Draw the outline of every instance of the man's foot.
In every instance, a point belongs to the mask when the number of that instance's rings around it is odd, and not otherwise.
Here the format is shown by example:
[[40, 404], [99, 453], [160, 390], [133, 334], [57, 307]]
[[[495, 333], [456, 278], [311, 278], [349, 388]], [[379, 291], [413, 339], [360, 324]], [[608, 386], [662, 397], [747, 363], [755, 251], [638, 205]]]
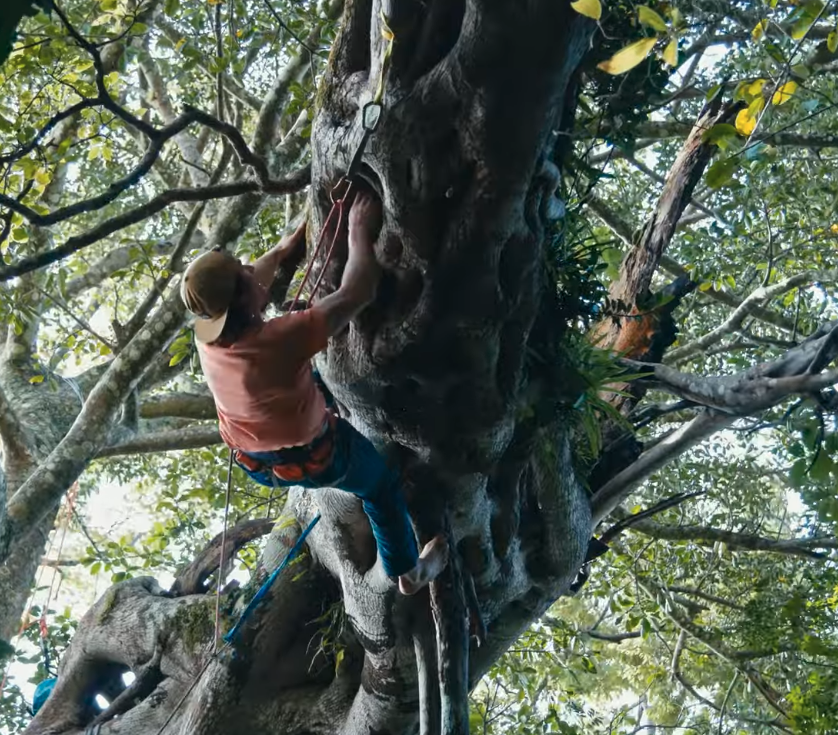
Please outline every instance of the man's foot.
[[399, 577], [399, 588], [401, 593], [405, 595], [414, 595], [440, 574], [448, 563], [449, 549], [447, 541], [443, 534], [438, 534], [424, 546], [420, 554], [418, 562], [413, 569]]

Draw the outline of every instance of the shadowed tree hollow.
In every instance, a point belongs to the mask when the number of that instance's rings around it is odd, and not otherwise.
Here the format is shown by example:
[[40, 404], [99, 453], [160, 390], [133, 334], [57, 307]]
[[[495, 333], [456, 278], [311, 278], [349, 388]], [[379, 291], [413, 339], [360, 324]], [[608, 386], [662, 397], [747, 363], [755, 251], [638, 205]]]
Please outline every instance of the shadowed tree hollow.
[[[701, 56], [710, 44], [753, 43], [750, 9], [728, 19], [710, 2], [695, 8], [702, 32], [689, 31], [680, 14], [639, 14], [646, 41], [630, 75], [608, 75], [596, 66], [642, 36], [624, 22], [636, 9], [614, 5], [597, 24], [598, 2], [465, 0], [320, 2], [276, 9], [270, 3], [218, 2], [190, 9], [170, 0], [54, 4], [25, 23], [5, 70], [18, 99], [3, 102], [0, 209], [2, 308], [8, 326], [0, 361], [0, 508], [0, 636], [15, 637], [66, 490], [109, 462], [219, 445], [212, 400], [194, 367], [191, 332], [177, 288], [184, 265], [199, 252], [218, 246], [250, 257], [305, 216], [312, 247], [363, 137], [362, 110], [382, 91], [383, 112], [360, 161], [358, 184], [374, 190], [385, 210], [375, 254], [384, 271], [376, 300], [314, 359], [344, 416], [399, 470], [419, 543], [442, 531], [452, 544], [451, 562], [426, 593], [404, 598], [382, 571], [368, 522], [355, 498], [333, 490], [273, 492], [230, 522], [225, 550], [218, 536], [179, 571], [169, 590], [137, 572], [112, 586], [85, 615], [61, 659], [55, 690], [25, 731], [31, 735], [205, 733], [326, 734], [464, 733], [470, 729], [469, 694], [506, 651], [560, 598], [578, 592], [606, 545], [629, 555], [620, 534], [762, 552], [821, 563], [836, 546], [820, 525], [804, 537], [760, 532], [761, 524], [681, 523], [664, 514], [708, 491], [650, 492], [631, 513], [623, 503], [664, 466], [748, 417], [782, 416], [805, 399], [815, 403], [821, 426], [834, 408], [836, 333], [827, 313], [774, 299], [835, 279], [831, 263], [780, 273], [781, 246], [771, 246], [766, 273], [740, 290], [704, 283], [667, 253], [678, 233], [701, 221], [731, 225], [710, 197], [750, 160], [753, 146], [835, 147], [827, 137], [757, 127], [798, 88], [791, 63], [752, 92], [723, 84], [694, 94]], [[633, 587], [664, 613], [655, 633], [673, 632], [670, 680], [701, 700], [678, 666], [685, 649], [705, 647], [729, 668], [731, 693], [744, 681], [758, 704], [729, 714], [772, 731], [792, 732], [794, 700], [749, 655], [700, 618], [700, 581], [661, 584], [642, 574]], [[597, 156], [635, 162], [647, 139], [662, 140], [643, 223], [600, 195]], [[225, 632], [318, 513], [322, 518], [231, 646], [214, 646], [217, 586], [220, 628]], [[620, 254], [605, 289], [576, 249], [583, 223], [597, 222]], [[756, 351], [745, 361], [683, 372], [681, 366], [737, 335]], [[194, 470], [215, 510], [223, 506], [224, 465], [219, 452], [204, 450]], [[826, 40], [817, 13], [803, 31], [810, 79], [829, 78], [828, 63], [814, 59]], [[247, 585], [223, 584], [236, 553], [262, 540]], [[338, 288], [347, 252], [340, 238], [330, 260], [317, 256], [326, 293]], [[699, 302], [714, 312], [675, 344], [677, 308]], [[616, 644], [653, 630], [647, 620], [621, 633], [596, 632], [605, 615], [585, 632]], [[273, 296], [278, 308], [299, 279], [300, 258], [286, 267]], [[667, 92], [665, 66], [650, 52], [654, 45], [669, 65], [680, 63], [677, 96]], [[662, 418], [674, 422], [649, 442], [635, 432]], [[27, 115], [30, 105], [38, 119], [13, 126], [4, 114]], [[234, 493], [258, 492], [235, 474]], [[169, 505], [193, 502], [184, 485]], [[708, 707], [725, 719], [729, 698]], [[607, 139], [606, 153], [579, 143]], [[647, 119], [666, 104], [672, 119]], [[754, 324], [774, 330], [760, 342]], [[77, 369], [61, 364], [74, 349]], [[792, 650], [781, 641], [767, 657]]]

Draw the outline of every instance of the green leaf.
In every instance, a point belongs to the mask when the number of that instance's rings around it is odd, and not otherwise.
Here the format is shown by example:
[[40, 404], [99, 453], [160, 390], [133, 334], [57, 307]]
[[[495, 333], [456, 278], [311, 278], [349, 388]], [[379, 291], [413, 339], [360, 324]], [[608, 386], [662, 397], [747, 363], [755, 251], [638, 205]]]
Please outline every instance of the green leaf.
[[836, 53], [838, 50], [838, 32], [833, 31], [828, 34], [827, 39], [827, 47], [830, 53]]
[[179, 352], [172, 357], [168, 363], [170, 367], [174, 367], [184, 360], [190, 353], [186, 351], [183, 352]]
[[705, 178], [706, 183], [710, 188], [717, 189], [723, 187], [731, 181], [735, 172], [738, 168], [738, 162], [736, 158], [727, 158], [716, 162], [708, 168]]
[[29, 237], [27, 229], [23, 227], [17, 227], [12, 229], [11, 236], [12, 241], [20, 243], [24, 243], [28, 241]]
[[641, 24], [661, 32], [667, 32], [668, 28], [666, 23], [662, 17], [657, 12], [645, 5], [640, 5], [638, 8], [638, 19]]
[[793, 24], [790, 30], [791, 37], [795, 40], [803, 39], [807, 34], [814, 22], [814, 18], [810, 17], [806, 15]]
[[35, 375], [30, 378], [29, 381], [30, 384], [38, 384], [43, 383], [44, 379], [44, 375]]
[[738, 138], [737, 129], [732, 125], [728, 123], [720, 123], [715, 125], [704, 133], [702, 137], [704, 142], [717, 145], [724, 149], [727, 141]]

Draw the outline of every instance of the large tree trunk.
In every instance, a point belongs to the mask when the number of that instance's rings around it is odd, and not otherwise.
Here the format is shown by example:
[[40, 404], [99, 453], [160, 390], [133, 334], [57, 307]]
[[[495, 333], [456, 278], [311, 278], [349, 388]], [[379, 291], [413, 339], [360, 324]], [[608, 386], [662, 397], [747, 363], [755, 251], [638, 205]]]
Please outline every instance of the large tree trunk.
[[[573, 114], [576, 69], [588, 45], [593, 24], [574, 12], [567, 1], [542, 0], [526, 3], [436, 0], [428, 4], [384, 3], [397, 40], [386, 87], [384, 117], [368, 148], [363, 174], [384, 200], [386, 215], [376, 254], [387, 272], [375, 304], [332, 343], [317, 363], [348, 419], [375, 442], [401, 470], [420, 541], [449, 528], [456, 556], [433, 592], [446, 659], [438, 692], [435, 635], [428, 594], [402, 598], [378, 566], [368, 523], [354, 499], [336, 491], [292, 495], [286, 510], [298, 524], [275, 529], [262, 564], [269, 571], [316, 511], [324, 518], [309, 538], [304, 577], [298, 566], [284, 572], [235, 651], [209, 658], [212, 634], [211, 605], [204, 595], [166, 596], [147, 579], [116, 586], [87, 616], [63, 663], [58, 688], [27, 733], [83, 733], [95, 714], [83, 702], [126, 666], [138, 673], [137, 697], [118, 718], [105, 721], [100, 732], [155, 733], [170, 716], [167, 733], [380, 733], [461, 731], [465, 692], [530, 623], [568, 589], [583, 560], [591, 531], [590, 501], [574, 474], [555, 367], [532, 359], [532, 355], [559, 355], [563, 325], [544, 266], [544, 245], [562, 207], [557, 200], [556, 132]], [[331, 189], [345, 170], [361, 136], [359, 109], [375, 93], [381, 58], [380, 4], [375, 0], [349, 2], [322, 92], [313, 131], [312, 200], [315, 220], [324, 221]], [[345, 653], [318, 652], [317, 619], [327, 607], [340, 604], [350, 625], [339, 641]], [[463, 614], [465, 608], [484, 641], [470, 649]], [[346, 252], [337, 252], [326, 287], [335, 287]]]

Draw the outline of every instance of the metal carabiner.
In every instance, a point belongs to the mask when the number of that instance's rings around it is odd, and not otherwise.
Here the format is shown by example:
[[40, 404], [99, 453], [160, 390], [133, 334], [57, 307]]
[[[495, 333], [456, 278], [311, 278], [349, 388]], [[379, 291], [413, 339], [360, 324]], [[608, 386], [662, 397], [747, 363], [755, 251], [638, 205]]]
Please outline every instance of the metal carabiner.
[[357, 174], [360, 168], [363, 156], [370, 137], [377, 127], [381, 118], [382, 105], [375, 102], [369, 102], [364, 105], [362, 112], [362, 129], [365, 131], [347, 170], [345, 178], [352, 180]]

